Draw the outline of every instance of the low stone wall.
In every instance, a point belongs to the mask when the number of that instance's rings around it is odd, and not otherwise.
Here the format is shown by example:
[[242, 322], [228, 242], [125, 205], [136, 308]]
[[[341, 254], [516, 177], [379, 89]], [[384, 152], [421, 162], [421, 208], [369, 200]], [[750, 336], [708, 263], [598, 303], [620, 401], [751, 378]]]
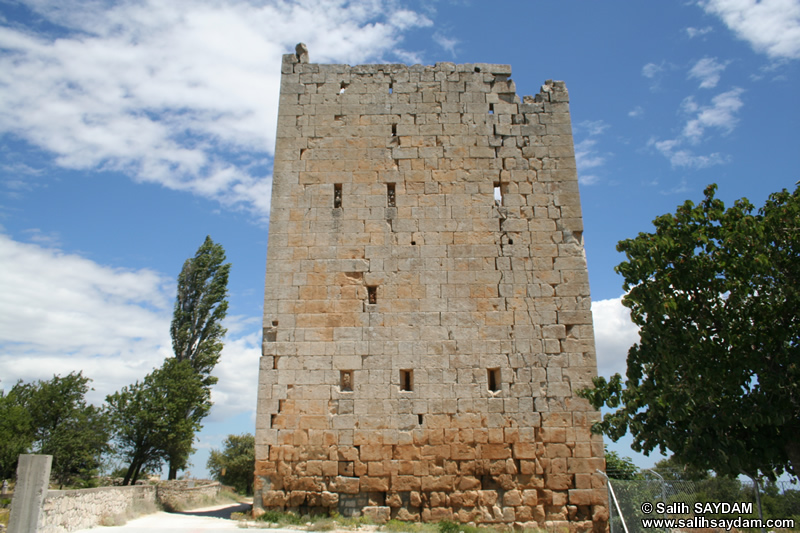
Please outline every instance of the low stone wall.
[[100, 524], [104, 517], [112, 517], [123, 514], [138, 502], [154, 504], [156, 500], [156, 487], [149, 485], [135, 486], [103, 487], [90, 489], [70, 490], [49, 490], [44, 500], [38, 533], [65, 533], [76, 530], [94, 527]]
[[201, 506], [209, 500], [215, 498], [218, 494], [220, 490], [220, 483], [216, 482], [199, 480], [196, 481], [177, 480], [161, 482], [157, 486], [157, 493], [156, 497], [159, 503], [168, 511], [195, 508]]

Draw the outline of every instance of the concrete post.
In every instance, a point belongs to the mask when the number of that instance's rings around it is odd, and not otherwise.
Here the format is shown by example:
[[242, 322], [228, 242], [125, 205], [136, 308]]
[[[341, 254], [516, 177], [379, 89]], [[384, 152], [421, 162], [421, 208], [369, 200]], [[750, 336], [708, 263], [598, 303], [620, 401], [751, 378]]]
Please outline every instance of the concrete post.
[[51, 455], [32, 455], [24, 454], [19, 456], [17, 472], [17, 481], [12, 502], [8, 533], [36, 533], [44, 499], [48, 490], [52, 459]]

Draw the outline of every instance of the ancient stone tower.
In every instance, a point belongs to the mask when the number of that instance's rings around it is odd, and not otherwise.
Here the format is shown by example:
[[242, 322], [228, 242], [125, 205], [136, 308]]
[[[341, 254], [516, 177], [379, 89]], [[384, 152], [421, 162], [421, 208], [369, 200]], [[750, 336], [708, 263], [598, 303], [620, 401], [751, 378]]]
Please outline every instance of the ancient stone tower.
[[299, 44], [297, 54], [284, 55], [270, 222], [256, 440], [256, 509], [366, 513], [377, 519], [442, 520], [513, 523], [575, 531], [604, 530], [607, 518], [605, 483], [596, 470], [604, 468], [602, 439], [589, 431], [598, 414], [574, 392], [590, 385], [596, 369], [588, 279], [582, 239], [583, 230], [567, 94], [564, 83], [547, 81], [537, 96], [518, 99], [508, 65], [439, 63], [434, 66], [376, 65], [325, 65], [309, 63], [306, 48]]

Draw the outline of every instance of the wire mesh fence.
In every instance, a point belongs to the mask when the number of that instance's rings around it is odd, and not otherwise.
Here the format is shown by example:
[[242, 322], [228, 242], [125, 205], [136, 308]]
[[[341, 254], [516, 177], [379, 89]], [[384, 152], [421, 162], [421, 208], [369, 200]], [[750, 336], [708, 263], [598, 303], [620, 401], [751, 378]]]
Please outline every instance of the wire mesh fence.
[[[760, 515], [754, 485], [734, 478], [713, 478], [697, 481], [679, 479], [675, 476], [665, 479], [658, 473], [650, 471], [641, 471], [630, 479], [609, 479], [610, 533], [636, 533], [653, 530], [655, 524], [649, 521], [653, 519], [683, 520], [696, 526], [698, 518], [713, 519], [728, 518], [758, 519]], [[792, 482], [773, 482], [759, 487], [759, 494], [762, 506], [763, 519], [794, 519], [794, 526], [790, 530], [800, 530], [800, 487]], [[678, 531], [677, 523], [670, 527], [664, 522], [662, 530]], [[716, 504], [728, 504], [727, 508]]]

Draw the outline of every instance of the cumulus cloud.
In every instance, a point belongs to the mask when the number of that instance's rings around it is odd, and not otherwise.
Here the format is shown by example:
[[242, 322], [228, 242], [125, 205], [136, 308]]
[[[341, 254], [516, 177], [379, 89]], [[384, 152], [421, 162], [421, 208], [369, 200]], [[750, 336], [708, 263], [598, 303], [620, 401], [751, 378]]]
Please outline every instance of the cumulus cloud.
[[706, 57], [698, 61], [689, 72], [688, 77], [700, 80], [700, 88], [714, 88], [718, 84], [722, 72], [727, 67], [727, 63], [719, 63], [716, 58], [710, 58]]
[[580, 183], [584, 185], [591, 185], [600, 181], [600, 176], [594, 173], [593, 169], [597, 169], [605, 164], [607, 159], [608, 155], [600, 152], [597, 146], [599, 140], [595, 137], [601, 136], [610, 126], [602, 120], [587, 121], [580, 122], [575, 128], [576, 134], [586, 137], [575, 144], [575, 151], [576, 163], [578, 170]]
[[744, 105], [741, 96], [745, 90], [739, 88], [735, 88], [713, 97], [710, 105], [699, 105], [692, 96], [688, 97], [682, 102], [681, 109], [687, 118], [680, 136], [673, 139], [661, 140], [651, 137], [646, 146], [653, 148], [670, 160], [672, 167], [703, 168], [723, 164], [729, 162], [730, 158], [726, 155], [717, 152], [709, 154], [697, 154], [691, 149], [686, 147], [686, 144], [697, 145], [703, 140], [708, 129], [718, 131], [724, 134], [730, 134], [738, 123], [737, 111]]
[[774, 59], [800, 59], [800, 0], [701, 0], [699, 3], [706, 12], [717, 16], [741, 39], [747, 41], [756, 51]]
[[592, 302], [592, 307], [598, 367], [598, 374], [607, 378], [616, 373], [625, 376], [627, 366], [626, 364], [628, 349], [639, 340], [638, 333], [638, 327], [631, 321], [629, 309], [623, 306], [620, 298], [601, 300]]
[[451, 54], [451, 55], [455, 56], [455, 47], [459, 44], [460, 40], [453, 38], [449, 38], [438, 32], [433, 34], [433, 40], [443, 49]]
[[299, 39], [308, 44], [313, 61], [357, 63], [413, 55], [400, 47], [405, 30], [432, 25], [424, 15], [383, 2], [361, 0], [345, 3], [333, 0], [270, 0], [260, 3], [238, 0], [221, 3], [211, 0], [194, 1], [189, 10], [183, 3], [126, 0], [105, 4], [72, 0], [39, 0], [29, 4], [38, 18], [58, 30], [40, 34], [24, 27], [1, 25], [0, 35], [0, 133], [9, 133], [53, 155], [56, 166], [75, 169], [120, 171], [139, 181], [150, 182], [216, 200], [228, 206], [243, 206], [265, 217], [269, 207], [269, 169], [275, 138], [281, 54], [291, 52]]
[[[93, 381], [94, 390], [87, 395], [92, 403], [101, 404], [107, 395], [143, 377], [173, 353], [169, 334], [175, 281], [160, 273], [147, 269], [132, 270], [101, 265], [78, 255], [65, 253], [54, 247], [16, 241], [0, 233], [0, 262], [4, 267], [0, 279], [0, 379], [6, 391], [19, 379], [29, 382], [80, 370]], [[253, 368], [259, 354], [260, 318], [233, 317], [225, 324], [229, 329], [221, 359], [214, 373], [221, 379], [211, 394], [215, 405], [211, 417], [227, 417], [240, 412], [254, 409], [257, 383], [251, 372], [242, 373], [241, 368]]]
[[689, 38], [691, 39], [698, 36], [702, 36], [712, 32], [714, 30], [710, 25], [705, 27], [701, 28], [690, 27], [686, 28], [686, 32]]
[[647, 78], [651, 79], [655, 77], [664, 70], [663, 64], [659, 65], [652, 63], [647, 63], [642, 69], [642, 75]]
[[691, 97], [684, 102], [684, 108], [695, 116], [686, 122], [683, 132], [684, 136], [692, 141], [697, 142], [708, 128], [715, 128], [726, 133], [732, 132], [738, 121], [736, 114], [743, 105], [741, 97], [744, 91], [739, 87], [718, 95], [713, 98], [710, 106], [698, 106]]

